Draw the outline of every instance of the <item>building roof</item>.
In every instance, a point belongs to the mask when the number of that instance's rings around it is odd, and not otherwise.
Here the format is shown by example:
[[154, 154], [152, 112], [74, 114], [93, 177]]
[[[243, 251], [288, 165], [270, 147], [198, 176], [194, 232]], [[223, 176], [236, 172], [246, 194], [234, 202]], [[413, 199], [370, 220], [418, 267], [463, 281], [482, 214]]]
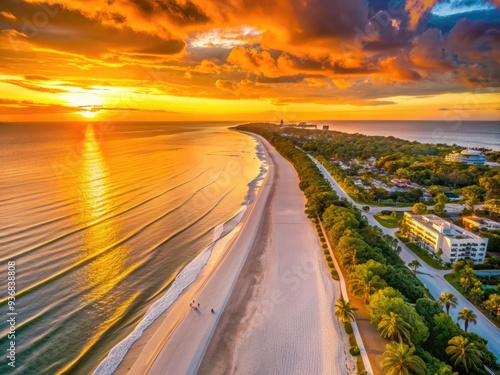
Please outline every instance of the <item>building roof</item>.
[[463, 217], [462, 219], [466, 219], [472, 221], [473, 221], [479, 224], [490, 224], [500, 225], [500, 223], [490, 219], [476, 216], [471, 216], [467, 217]]
[[464, 155], [484, 155], [482, 151], [474, 150], [466, 149], [468, 150], [462, 150], [460, 153]]
[[435, 215], [413, 215], [409, 214], [410, 217], [424, 225], [431, 230], [437, 233], [442, 233], [444, 236], [455, 239], [481, 239], [481, 237], [476, 235], [445, 220]]

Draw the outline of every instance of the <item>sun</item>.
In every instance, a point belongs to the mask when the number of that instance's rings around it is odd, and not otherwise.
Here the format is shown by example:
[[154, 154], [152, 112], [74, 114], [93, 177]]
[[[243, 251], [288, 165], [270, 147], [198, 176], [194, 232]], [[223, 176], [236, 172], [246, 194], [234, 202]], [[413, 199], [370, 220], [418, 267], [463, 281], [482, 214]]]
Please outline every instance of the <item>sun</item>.
[[75, 113], [76, 113], [86, 118], [93, 118], [100, 113], [103, 106], [103, 101], [101, 97], [95, 93], [87, 91], [77, 91], [79, 92], [74, 92], [64, 95], [64, 99], [73, 107], [75, 107]]
[[101, 111], [98, 111], [85, 109], [83, 110], [75, 113], [77, 113], [81, 115], [86, 118], [93, 118]]

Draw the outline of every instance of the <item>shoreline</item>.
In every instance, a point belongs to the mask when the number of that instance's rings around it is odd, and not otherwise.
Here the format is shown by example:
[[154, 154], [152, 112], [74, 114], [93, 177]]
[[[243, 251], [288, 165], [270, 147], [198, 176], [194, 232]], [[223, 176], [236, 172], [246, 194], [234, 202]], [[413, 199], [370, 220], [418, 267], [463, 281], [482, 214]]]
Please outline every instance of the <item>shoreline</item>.
[[324, 261], [316, 231], [304, 212], [305, 197], [298, 187], [298, 178], [294, 167], [270, 145], [268, 153], [276, 155], [273, 161], [276, 171], [277, 181], [271, 194], [271, 204], [264, 213], [258, 237], [247, 259], [198, 371], [199, 375], [228, 375], [242, 371], [249, 374], [272, 373], [291, 373], [356, 374], [355, 358], [348, 353], [349, 345], [347, 334], [333, 315], [335, 299], [340, 297], [340, 284], [332, 279]]
[[[223, 266], [227, 261], [237, 266], [239, 261], [241, 265], [245, 262], [237, 257], [245, 257], [249, 252], [243, 253], [243, 246], [238, 252], [233, 249], [239, 244], [243, 235], [255, 235], [256, 227], [252, 234], [252, 224], [249, 229], [249, 221], [261, 222], [253, 216], [261, 216], [258, 211], [264, 208], [270, 184], [268, 182], [273, 173], [268, 163], [262, 159], [261, 173], [255, 178], [255, 196], [253, 200], [248, 206], [243, 218], [228, 236], [218, 240], [216, 245], [220, 245], [219, 254], [212, 254], [206, 266], [202, 268], [196, 279], [187, 287], [181, 293], [168, 309], [161, 314], [143, 333], [133, 344], [115, 370], [113, 374], [142, 373], [156, 373], [154, 369], [155, 360], [167, 346], [165, 344], [167, 340], [171, 341], [175, 339], [177, 331], [182, 330], [181, 326], [193, 317], [193, 312], [189, 310], [189, 303], [193, 298], [200, 301], [206, 297], [210, 297], [214, 300], [220, 292], [210, 289], [210, 284], [214, 284], [213, 280], [222, 275], [220, 268], [229, 269], [236, 273], [237, 269]], [[208, 327], [204, 327], [205, 332], [201, 340], [208, 340], [210, 335], [210, 325], [216, 326], [218, 315], [216, 311], [215, 316], [208, 316], [210, 323]], [[192, 371], [192, 358], [188, 358], [188, 362], [179, 360], [176, 364], [178, 368], [183, 363], [187, 373]], [[264, 152], [267, 156], [267, 151], [260, 141], [255, 138], [257, 143], [257, 154]], [[217, 312], [225, 303], [224, 298], [219, 298], [220, 302], [214, 307]], [[199, 312], [208, 311], [209, 307], [204, 310], [205, 302]], [[194, 354], [200, 356], [199, 347]], [[173, 369], [171, 373], [184, 373]], [[262, 176], [262, 168], [268, 169]]]

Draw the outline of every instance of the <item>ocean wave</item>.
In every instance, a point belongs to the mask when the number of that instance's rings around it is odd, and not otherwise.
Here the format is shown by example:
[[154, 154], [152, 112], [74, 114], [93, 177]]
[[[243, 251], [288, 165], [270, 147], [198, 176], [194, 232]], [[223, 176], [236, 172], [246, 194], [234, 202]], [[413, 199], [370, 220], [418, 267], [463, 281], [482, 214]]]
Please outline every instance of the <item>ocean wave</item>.
[[111, 375], [116, 369], [121, 362], [132, 345], [142, 334], [147, 327], [148, 327], [175, 302], [181, 293], [190, 285], [194, 282], [202, 269], [207, 263], [210, 257], [212, 249], [217, 241], [221, 236], [223, 232], [224, 224], [220, 224], [214, 229], [213, 242], [206, 248], [178, 274], [168, 291], [157, 301], [150, 307], [141, 321], [134, 330], [126, 338], [116, 345], [94, 371], [94, 375]]

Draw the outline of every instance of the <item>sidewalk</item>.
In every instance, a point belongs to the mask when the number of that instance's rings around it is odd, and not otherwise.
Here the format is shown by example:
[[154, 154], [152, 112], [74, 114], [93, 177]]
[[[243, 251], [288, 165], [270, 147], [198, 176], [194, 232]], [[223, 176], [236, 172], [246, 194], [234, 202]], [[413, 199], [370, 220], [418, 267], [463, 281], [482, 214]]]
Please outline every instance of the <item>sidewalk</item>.
[[[383, 374], [380, 364], [387, 341], [383, 340], [380, 336], [375, 327], [370, 324], [370, 320], [367, 309], [362, 301], [354, 297], [348, 290], [344, 275], [348, 272], [339, 265], [331, 245], [327, 234], [323, 227], [322, 223], [320, 222], [321, 229], [327, 241], [328, 248], [336, 269], [337, 269], [343, 298], [347, 301], [351, 301], [352, 306], [358, 309], [354, 314], [355, 318], [351, 323], [358, 347], [359, 347], [365, 368], [368, 373], [374, 375]], [[365, 341], [369, 348], [367, 351], [365, 347]]]

